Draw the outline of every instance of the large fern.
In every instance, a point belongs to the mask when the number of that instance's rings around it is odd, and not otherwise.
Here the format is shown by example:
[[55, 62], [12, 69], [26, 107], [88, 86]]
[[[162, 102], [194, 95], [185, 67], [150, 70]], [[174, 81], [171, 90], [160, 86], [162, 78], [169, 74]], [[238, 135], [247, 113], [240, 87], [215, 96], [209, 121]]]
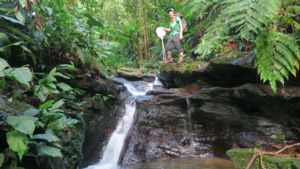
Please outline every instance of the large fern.
[[257, 67], [261, 80], [264, 82], [268, 81], [275, 92], [276, 90], [276, 81], [280, 81], [283, 85], [286, 78], [287, 80], [291, 72], [295, 77], [298, 69], [299, 71], [300, 57], [300, 50], [295, 38], [286, 34], [279, 32], [274, 31], [276, 30], [271, 30], [267, 32], [262, 32], [258, 37], [256, 41], [256, 61], [255, 63]]
[[[217, 54], [223, 46], [224, 41], [230, 36], [234, 36], [239, 41], [245, 40], [256, 45], [256, 60], [255, 64], [263, 82], [269, 82], [273, 90], [276, 91], [277, 82], [284, 84], [284, 80], [288, 79], [290, 73], [296, 76], [297, 70], [299, 70], [300, 49], [299, 48], [299, 21], [295, 16], [299, 15], [299, 3], [293, 0], [226, 0], [220, 2], [223, 6], [220, 12], [215, 14], [217, 15], [206, 27], [206, 31], [204, 35], [201, 39], [201, 42], [196, 49], [196, 51], [200, 56], [200, 58], [209, 58], [209, 57]], [[197, 2], [202, 0], [193, 0]]]
[[270, 23], [274, 22], [275, 19], [280, 10], [281, 4], [281, 0], [226, 0], [221, 4], [225, 4], [226, 7], [218, 14], [218, 18], [212, 21], [210, 25], [207, 27], [207, 31], [197, 49], [196, 52], [200, 54], [201, 58], [204, 58], [219, 51], [223, 42], [226, 40], [230, 32], [234, 32], [234, 33], [238, 38], [250, 41], [255, 39], [253, 38], [261, 31]]

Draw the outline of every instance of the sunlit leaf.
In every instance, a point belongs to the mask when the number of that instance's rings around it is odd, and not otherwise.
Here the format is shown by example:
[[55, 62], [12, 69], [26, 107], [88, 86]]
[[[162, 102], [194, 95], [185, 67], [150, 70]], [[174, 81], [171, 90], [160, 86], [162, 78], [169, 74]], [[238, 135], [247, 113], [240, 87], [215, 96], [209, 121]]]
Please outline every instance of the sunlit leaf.
[[56, 85], [64, 91], [71, 91], [73, 88], [67, 84], [65, 83], [58, 83], [60, 84]]
[[49, 109], [49, 110], [53, 110], [59, 108], [60, 107], [65, 103], [63, 99], [62, 99], [58, 101], [53, 104]]
[[23, 23], [18, 20], [4, 15], [0, 15], [0, 17], [1, 17], [6, 20], [11, 22], [23, 25], [25, 24]]
[[59, 138], [55, 135], [52, 133], [47, 133], [43, 134], [37, 134], [33, 136], [33, 139], [38, 139], [45, 140], [49, 142], [54, 142], [59, 141]]
[[15, 68], [11, 70], [13, 71], [9, 71], [8, 76], [13, 78], [21, 84], [26, 85], [29, 89], [30, 85], [29, 82], [31, 81], [33, 77], [32, 73], [29, 68], [25, 67], [20, 67], [22, 68]]
[[39, 109], [42, 110], [43, 110], [47, 109], [53, 105], [55, 101], [54, 100], [50, 100], [46, 102], [41, 105], [40, 105]]
[[22, 25], [25, 25], [25, 17], [23, 13], [24, 12], [18, 11], [17, 11], [15, 15], [16, 15], [16, 17]]
[[[0, 59], [0, 72], [1, 72], [5, 69], [9, 67], [9, 65], [5, 59], [1, 58]], [[1, 75], [0, 77], [2, 77]]]
[[10, 149], [18, 154], [18, 155], [21, 160], [23, 156], [26, 152], [28, 148], [27, 146], [28, 144], [29, 139], [26, 136], [26, 135], [18, 131], [13, 131], [6, 133], [7, 144], [8, 143]]

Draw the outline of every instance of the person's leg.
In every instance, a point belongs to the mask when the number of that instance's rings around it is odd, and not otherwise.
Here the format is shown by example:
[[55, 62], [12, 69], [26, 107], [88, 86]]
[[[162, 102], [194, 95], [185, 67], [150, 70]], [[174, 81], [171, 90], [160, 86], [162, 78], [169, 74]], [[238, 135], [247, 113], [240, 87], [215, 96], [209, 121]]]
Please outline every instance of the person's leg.
[[173, 37], [170, 37], [167, 43], [167, 58], [168, 62], [172, 62], [172, 49], [176, 48], [175, 47], [174, 41]]
[[171, 51], [167, 51], [167, 58], [168, 62], [172, 62], [172, 55]]
[[181, 63], [183, 60], [184, 56], [183, 52], [180, 52], [179, 55], [179, 59], [177, 63]]
[[180, 38], [179, 39], [179, 35], [174, 41], [175, 45], [176, 48], [179, 53], [179, 58], [177, 63], [181, 63], [182, 62], [184, 57], [183, 50]]

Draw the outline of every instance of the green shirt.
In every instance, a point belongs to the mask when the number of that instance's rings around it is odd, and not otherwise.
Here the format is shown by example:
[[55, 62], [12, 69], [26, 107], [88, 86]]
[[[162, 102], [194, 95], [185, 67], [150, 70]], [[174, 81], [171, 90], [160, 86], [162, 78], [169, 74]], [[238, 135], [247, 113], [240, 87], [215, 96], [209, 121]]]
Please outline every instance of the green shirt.
[[176, 22], [171, 23], [170, 26], [171, 31], [170, 35], [173, 36], [175, 36], [179, 34], [180, 32], [180, 26], [179, 21], [181, 20], [180, 17], [176, 16], [175, 21]]

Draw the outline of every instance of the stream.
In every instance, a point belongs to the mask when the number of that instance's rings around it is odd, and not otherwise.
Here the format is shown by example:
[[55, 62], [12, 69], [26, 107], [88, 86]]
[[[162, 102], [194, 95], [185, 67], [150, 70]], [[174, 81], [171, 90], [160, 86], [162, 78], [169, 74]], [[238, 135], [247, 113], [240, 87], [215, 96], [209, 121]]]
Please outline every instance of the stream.
[[163, 159], [152, 162], [133, 165], [123, 165], [125, 166], [118, 165], [123, 151], [126, 138], [133, 124], [136, 111], [136, 98], [145, 96], [147, 92], [153, 89], [154, 87], [162, 85], [160, 81], [156, 77], [154, 81], [150, 83], [142, 82], [131, 82], [121, 78], [115, 78], [114, 80], [124, 85], [130, 94], [131, 95], [124, 100], [125, 104], [125, 113], [118, 123], [114, 131], [111, 135], [105, 148], [102, 157], [98, 163], [87, 167], [86, 169], [183, 169], [194, 169], [198, 168], [205, 169], [232, 169], [233, 165], [230, 161], [217, 158], [183, 158], [167, 159]]
[[115, 78], [115, 81], [118, 81], [123, 84], [131, 95], [125, 100], [125, 113], [120, 121], [119, 121], [115, 130], [112, 134], [104, 151], [103, 156], [99, 162], [95, 165], [90, 166], [85, 169], [115, 169], [119, 168], [118, 162], [124, 146], [125, 140], [130, 129], [132, 125], [136, 111], [136, 97], [140, 96], [144, 96], [149, 90], [153, 89], [154, 83], [160, 84], [156, 81], [152, 83], [148, 83], [144, 82], [138, 85], [134, 85], [124, 79], [119, 78]]

